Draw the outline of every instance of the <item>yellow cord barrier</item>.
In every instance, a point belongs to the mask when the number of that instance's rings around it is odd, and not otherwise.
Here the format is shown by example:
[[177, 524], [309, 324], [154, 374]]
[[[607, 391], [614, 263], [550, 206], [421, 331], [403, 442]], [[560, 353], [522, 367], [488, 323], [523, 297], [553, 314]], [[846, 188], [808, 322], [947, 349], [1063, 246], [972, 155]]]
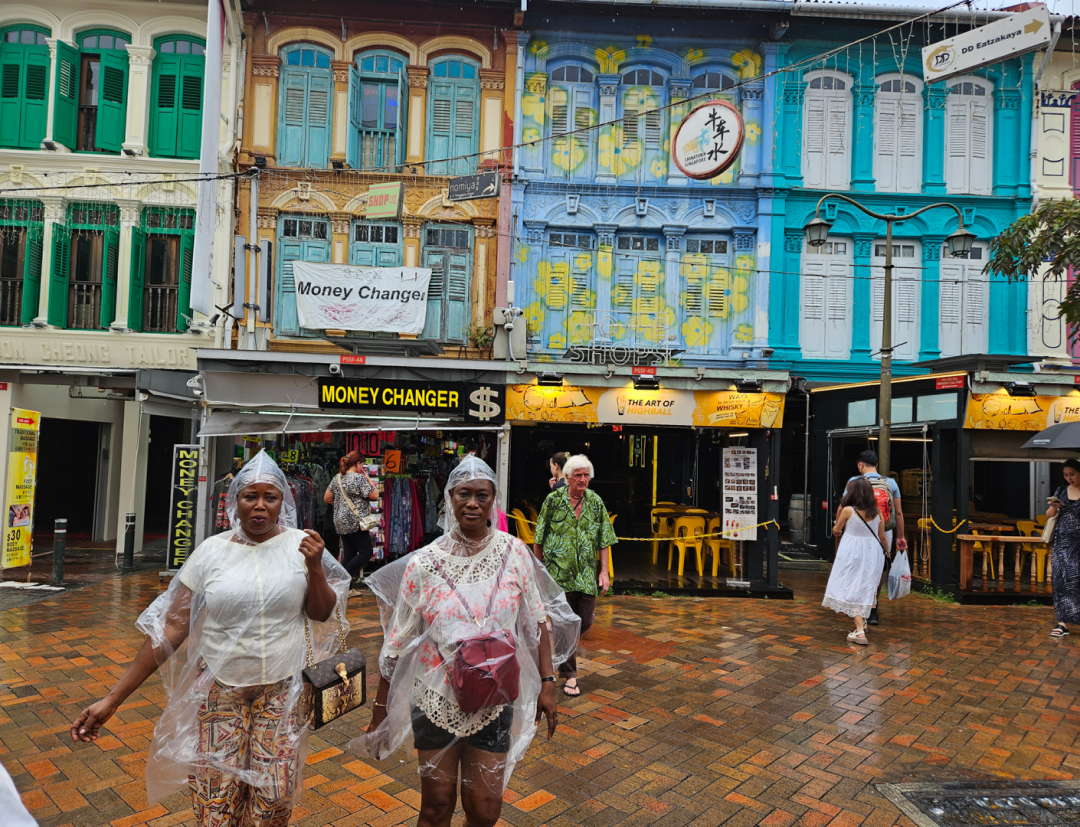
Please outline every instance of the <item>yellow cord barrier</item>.
[[932, 516], [930, 519], [930, 523], [932, 527], [940, 532], [947, 534], [954, 534], [968, 521], [967, 519], [963, 520], [959, 523], [951, 530], [946, 530], [937, 525]]
[[[773, 520], [750, 526], [744, 526], [714, 533], [687, 535], [687, 539], [704, 539], [729, 535], [773, 525], [780, 529], [780, 524]], [[616, 537], [617, 540], [624, 542], [648, 542], [681, 539], [672, 535], [657, 535], [646, 537]], [[507, 514], [508, 521], [520, 520], [534, 527], [538, 524], [523, 517], [516, 518]]]

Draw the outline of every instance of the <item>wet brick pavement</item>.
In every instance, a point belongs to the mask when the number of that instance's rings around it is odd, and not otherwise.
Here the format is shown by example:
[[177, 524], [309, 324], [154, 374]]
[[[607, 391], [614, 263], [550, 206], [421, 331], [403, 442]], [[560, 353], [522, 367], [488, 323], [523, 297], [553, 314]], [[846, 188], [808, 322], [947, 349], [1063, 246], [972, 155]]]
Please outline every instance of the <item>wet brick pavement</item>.
[[[914, 825], [876, 786], [882, 784], [1029, 779], [1071, 781], [1080, 771], [1080, 709], [1077, 705], [1080, 636], [1051, 641], [1052, 611], [1041, 607], [959, 607], [916, 596], [882, 607], [882, 626], [872, 630], [868, 648], [846, 644], [847, 620], [819, 607], [825, 577], [817, 573], [784, 572], [784, 582], [795, 590], [794, 602], [620, 596], [599, 601], [597, 624], [583, 645], [583, 697], [562, 703], [562, 725], [551, 744], [536, 740], [507, 789], [502, 824], [518, 826], [688, 825], [881, 827]], [[147, 750], [164, 697], [156, 678], [130, 699], [100, 742], [74, 746], [65, 737], [71, 718], [118, 677], [141, 644], [132, 622], [159, 590], [157, 573], [142, 573], [95, 584], [72, 593], [0, 613], [0, 757], [42, 827], [193, 825], [187, 798], [181, 794], [148, 809], [143, 778]], [[368, 720], [363, 710], [312, 736], [304, 798], [292, 821], [304, 827], [415, 824], [419, 795], [414, 763], [363, 761], [341, 750]], [[350, 602], [351, 641], [374, 660], [381, 637], [371, 597]]]

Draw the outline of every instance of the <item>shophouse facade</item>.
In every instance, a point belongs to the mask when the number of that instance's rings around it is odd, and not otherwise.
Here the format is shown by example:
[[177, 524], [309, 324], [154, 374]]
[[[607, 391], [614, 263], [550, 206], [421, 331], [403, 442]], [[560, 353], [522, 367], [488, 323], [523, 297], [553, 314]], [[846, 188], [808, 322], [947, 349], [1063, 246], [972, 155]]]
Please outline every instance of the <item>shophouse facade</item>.
[[[220, 67], [207, 64], [207, 5], [182, 3], [5, 3], [0, 9], [0, 397], [4, 417], [0, 477], [6, 473], [9, 408], [38, 410], [43, 416], [34, 530], [49, 534], [55, 517], [68, 517], [70, 533], [101, 541], [123, 536], [126, 513], [137, 514], [137, 549], [144, 531], [163, 534], [169, 507], [167, 469], [173, 443], [189, 441], [193, 398], [184, 384], [196, 371], [195, 346], [214, 341], [214, 328], [190, 306], [193, 275], [197, 195], [206, 85], [221, 83], [220, 151], [210, 173], [231, 168], [242, 72], [238, 4], [224, 3], [224, 54]], [[231, 263], [232, 228], [214, 218], [219, 227], [211, 242], [218, 263]], [[226, 177], [216, 185], [219, 216], [228, 216], [233, 201], [232, 182]], [[212, 303], [222, 304], [228, 295], [219, 291]]]

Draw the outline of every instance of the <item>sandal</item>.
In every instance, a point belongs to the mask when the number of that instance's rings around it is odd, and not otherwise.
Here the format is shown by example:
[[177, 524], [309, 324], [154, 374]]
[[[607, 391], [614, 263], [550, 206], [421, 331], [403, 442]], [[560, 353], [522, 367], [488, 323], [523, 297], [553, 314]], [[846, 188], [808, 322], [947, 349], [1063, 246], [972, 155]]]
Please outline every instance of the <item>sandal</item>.
[[859, 645], [868, 645], [868, 641], [864, 632], [854, 631], [847, 635], [847, 640], [852, 643]]
[[564, 682], [562, 689], [564, 695], [568, 697], [575, 698], [581, 696], [581, 690], [580, 685], [570, 686]]
[[1068, 635], [1069, 631], [1065, 624], [1059, 623], [1050, 633], [1051, 638], [1060, 638]]

